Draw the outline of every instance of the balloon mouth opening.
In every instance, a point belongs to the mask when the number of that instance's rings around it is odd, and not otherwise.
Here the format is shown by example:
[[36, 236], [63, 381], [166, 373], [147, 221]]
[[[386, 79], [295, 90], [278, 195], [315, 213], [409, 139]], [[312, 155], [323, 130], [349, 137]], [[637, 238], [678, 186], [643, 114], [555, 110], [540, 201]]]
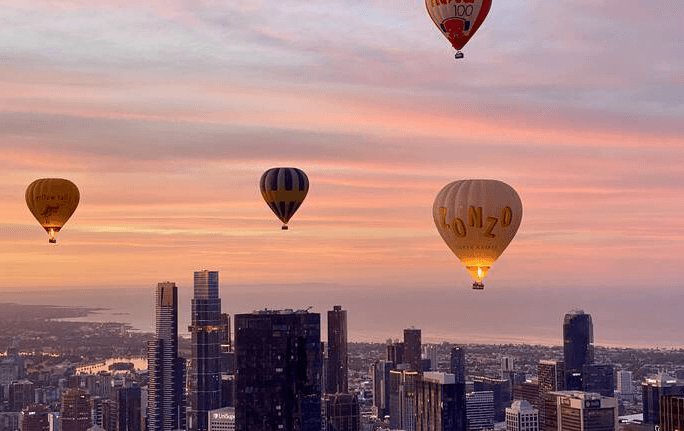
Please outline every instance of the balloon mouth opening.
[[467, 266], [466, 268], [476, 283], [481, 283], [483, 279], [487, 274], [487, 273], [490, 268], [489, 266], [483, 266], [485, 265], [481, 266]]

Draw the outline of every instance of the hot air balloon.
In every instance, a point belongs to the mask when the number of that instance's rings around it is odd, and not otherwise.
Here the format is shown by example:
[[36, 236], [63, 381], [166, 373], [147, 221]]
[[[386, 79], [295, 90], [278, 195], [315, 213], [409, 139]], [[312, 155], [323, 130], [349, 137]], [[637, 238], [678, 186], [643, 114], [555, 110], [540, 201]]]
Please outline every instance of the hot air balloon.
[[60, 231], [63, 226], [68, 220], [74, 212], [78, 205], [80, 198], [80, 194], [76, 185], [72, 182], [66, 179], [56, 178], [37, 179], [29, 185], [26, 191], [25, 196], [26, 202], [30, 211], [38, 221], [49, 234], [49, 243], [56, 243], [55, 234]]
[[504, 182], [484, 179], [458, 180], [444, 186], [435, 199], [433, 207], [433, 217], [438, 231], [448, 246], [461, 261], [474, 280], [473, 289], [484, 289], [482, 281], [494, 261], [500, 256], [516, 234], [522, 219], [522, 203], [516, 191]]
[[434, 23], [457, 51], [455, 56], [457, 60], [464, 57], [461, 50], [477, 31], [485, 19], [491, 7], [491, 0], [425, 0], [427, 11]]
[[307, 194], [309, 186], [309, 182], [305, 173], [300, 169], [289, 167], [278, 167], [269, 169], [261, 176], [260, 183], [260, 188], [262, 196], [271, 209], [283, 223], [282, 230], [288, 230], [287, 223], [301, 205]]

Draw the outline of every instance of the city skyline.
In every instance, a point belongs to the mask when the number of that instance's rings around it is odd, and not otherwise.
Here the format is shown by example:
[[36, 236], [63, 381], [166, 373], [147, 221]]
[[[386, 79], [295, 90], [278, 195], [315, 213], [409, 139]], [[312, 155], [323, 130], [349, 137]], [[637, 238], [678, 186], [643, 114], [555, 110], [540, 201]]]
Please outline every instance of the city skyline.
[[[5, 209], [0, 240], [0, 289], [147, 286], [161, 279], [179, 280], [199, 266], [217, 268], [236, 286], [252, 283], [332, 283], [381, 286], [388, 292], [407, 283], [468, 289], [468, 275], [440, 240], [430, 216], [431, 202], [444, 183], [463, 178], [497, 178], [513, 185], [523, 199], [524, 215], [519, 234], [488, 275], [488, 287], [495, 291], [527, 286], [561, 289], [579, 285], [637, 288], [679, 287], [684, 273], [678, 262], [683, 250], [681, 163], [684, 159], [682, 87], [683, 66], [678, 61], [682, 37], [677, 0], [664, 0], [656, 8], [633, 0], [554, 4], [499, 1], [466, 51], [466, 59], [457, 63], [419, 2], [404, 0], [390, 4], [369, 0], [352, 4], [339, 0], [326, 3], [281, 1], [267, 15], [251, 1], [145, 3], [85, 1], [60, 3], [9, 0], [0, 12], [6, 46], [0, 48], [0, 168], [0, 195]], [[30, 181], [44, 177], [71, 178], [81, 189], [81, 205], [60, 235], [60, 245], [48, 249], [43, 233], [24, 206], [23, 193]], [[310, 177], [311, 191], [285, 235], [258, 194], [257, 179], [267, 168], [285, 165], [299, 166]], [[459, 76], [477, 77], [464, 83]]]

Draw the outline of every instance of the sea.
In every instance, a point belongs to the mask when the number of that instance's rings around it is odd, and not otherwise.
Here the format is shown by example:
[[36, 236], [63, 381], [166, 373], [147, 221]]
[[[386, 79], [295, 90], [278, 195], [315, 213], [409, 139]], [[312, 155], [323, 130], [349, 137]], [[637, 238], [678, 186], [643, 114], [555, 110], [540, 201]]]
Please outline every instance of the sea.
[[[600, 346], [669, 349], [684, 349], [684, 289], [671, 287], [628, 288], [624, 287], [568, 288], [487, 288], [483, 291], [475, 291], [465, 286], [436, 287], [432, 286], [346, 286], [331, 284], [273, 285], [237, 285], [221, 284], [222, 311], [232, 315], [264, 309], [280, 309], [307, 310], [321, 314], [321, 327], [326, 328], [326, 311], [339, 304], [348, 312], [348, 339], [357, 342], [384, 342], [388, 339], [402, 339], [404, 328], [421, 328], [423, 343], [459, 343], [553, 345], [562, 345], [562, 322], [566, 312], [580, 309], [592, 315], [595, 343]], [[154, 300], [155, 286], [137, 286], [115, 287], [110, 286], [96, 288], [0, 289], [0, 303], [33, 304], [46, 304], [62, 306], [79, 306], [102, 309], [81, 318], [68, 319], [74, 321], [128, 323], [135, 331], [154, 332], [155, 318]], [[192, 287], [179, 285], [179, 331], [181, 336], [188, 336]], [[326, 331], [322, 330], [322, 339], [326, 339]]]

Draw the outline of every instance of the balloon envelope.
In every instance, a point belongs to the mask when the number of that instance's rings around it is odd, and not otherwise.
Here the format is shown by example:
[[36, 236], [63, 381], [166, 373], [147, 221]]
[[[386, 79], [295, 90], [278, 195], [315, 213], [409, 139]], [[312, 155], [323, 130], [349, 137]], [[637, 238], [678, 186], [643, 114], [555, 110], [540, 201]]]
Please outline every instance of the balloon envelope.
[[74, 183], [68, 180], [59, 178], [47, 178], [36, 180], [29, 185], [26, 191], [25, 196], [27, 205], [32, 214], [50, 235], [49, 242], [56, 243], [54, 236], [57, 231], [58, 233], [74, 212], [78, 205], [80, 198], [80, 194], [78, 189]]
[[302, 170], [290, 167], [277, 167], [266, 170], [260, 180], [260, 190], [264, 199], [271, 209], [283, 223], [282, 229], [287, 229], [287, 223], [301, 205], [307, 194], [309, 186], [308, 178]]
[[461, 50], [477, 31], [485, 19], [491, 7], [491, 0], [425, 0], [427, 11], [434, 23], [456, 50]]
[[438, 194], [433, 204], [433, 217], [438, 231], [448, 246], [464, 265], [476, 283], [480, 283], [493, 263], [500, 256], [516, 234], [522, 219], [522, 203], [517, 193], [509, 185], [497, 180], [475, 179], [456, 181], [446, 185]]

